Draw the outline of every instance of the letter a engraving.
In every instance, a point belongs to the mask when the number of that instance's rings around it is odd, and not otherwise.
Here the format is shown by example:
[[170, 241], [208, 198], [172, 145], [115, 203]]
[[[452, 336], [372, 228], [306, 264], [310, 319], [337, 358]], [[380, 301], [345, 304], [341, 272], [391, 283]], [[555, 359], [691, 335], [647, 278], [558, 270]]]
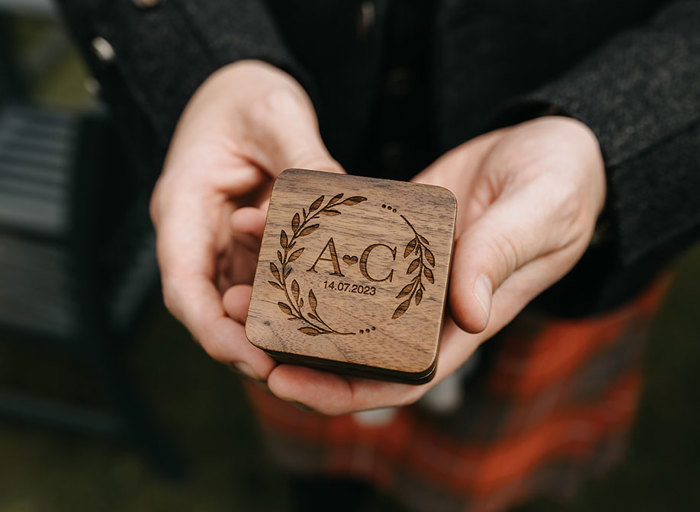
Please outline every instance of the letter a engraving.
[[[334, 271], [330, 275], [336, 275], [340, 277], [344, 277], [344, 274], [342, 274], [333, 238], [331, 237], [317, 258], [314, 263], [307, 271], [317, 273], [317, 271], [315, 268], [319, 261], [329, 261], [332, 263]], [[327, 249], [329, 251], [330, 257], [322, 257], [325, 253]]]

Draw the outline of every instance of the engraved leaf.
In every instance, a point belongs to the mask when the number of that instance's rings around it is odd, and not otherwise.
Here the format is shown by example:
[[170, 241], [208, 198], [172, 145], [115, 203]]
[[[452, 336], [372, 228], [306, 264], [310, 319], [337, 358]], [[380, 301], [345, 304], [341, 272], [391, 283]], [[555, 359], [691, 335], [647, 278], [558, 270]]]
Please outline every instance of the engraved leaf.
[[406, 273], [409, 274], [410, 274], [416, 270], [416, 268], [418, 268], [420, 262], [420, 258], [415, 258], [410, 264], [408, 268]]
[[270, 262], [270, 269], [273, 275], [278, 281], [281, 280], [279, 271], [277, 267], [274, 263]]
[[300, 222], [300, 217], [298, 213], [295, 213], [295, 214], [292, 220], [291, 226], [293, 231], [296, 232], [297, 228], [298, 229]]
[[314, 232], [319, 226], [319, 224], [314, 224], [303, 229], [299, 235], [301, 237], [306, 236]]
[[422, 244], [429, 245], [429, 241], [424, 237], [422, 235], [418, 234], [418, 237]]
[[288, 240], [288, 238], [286, 232], [283, 230], [281, 230], [280, 237], [280, 244], [282, 247], [283, 248], [287, 248]]
[[305, 248], [301, 248], [291, 253], [289, 257], [289, 262], [293, 262], [299, 258], [303, 252]]
[[309, 304], [312, 310], [315, 312], [317, 307], [317, 300], [315, 295], [312, 289], [310, 289], [308, 294]]
[[303, 333], [310, 336], [317, 336], [321, 334], [318, 330], [311, 327], [300, 327], [298, 330]]
[[279, 307], [282, 311], [283, 312], [288, 315], [294, 316], [293, 312], [289, 305], [283, 302], [278, 302]]
[[292, 272], [292, 268], [290, 267], [286, 267], [283, 272], [283, 276], [284, 278], [288, 277], [291, 272]]
[[342, 193], [340, 193], [336, 195], [328, 202], [327, 207], [330, 206], [334, 205], [342, 198], [344, 194]]
[[417, 239], [413, 238], [407, 245], [404, 252], [404, 258], [406, 258], [415, 250], [417, 243]]
[[409, 294], [411, 291], [414, 285], [415, 280], [414, 280], [403, 287], [401, 291], [397, 294], [396, 298], [400, 298], [405, 296]]
[[336, 210], [331, 210], [323, 210], [320, 212], [322, 215], [331, 216], [336, 216], [341, 214], [341, 212]]
[[418, 306], [422, 300], [423, 294], [422, 290], [419, 288], [416, 293], [415, 296], [415, 302], [416, 306]]
[[318, 198], [310, 205], [309, 212], [310, 213], [318, 209], [322, 203], [324, 199], [323, 195]]
[[269, 284], [276, 288], [280, 290], [283, 290], [282, 286], [278, 283], [274, 281], [268, 281]]
[[358, 196], [354, 196], [344, 200], [341, 204], [344, 204], [350, 206], [355, 205], [362, 202], [367, 200], [367, 198], [366, 197]]
[[283, 257], [281, 251], [278, 250], [277, 253], [278, 261], [279, 259], [280, 263], [283, 263]]
[[434, 267], [435, 265], [435, 259], [433, 253], [426, 247], [424, 247], [423, 250], [425, 256], [429, 264]]
[[294, 298], [297, 303], [299, 302], [299, 285], [297, 281], [293, 279], [291, 287], [292, 293]]
[[411, 298], [409, 297], [408, 299], [403, 302], [397, 307], [392, 316], [392, 319], [396, 319], [403, 315], [406, 311], [408, 308], [410, 304]]
[[307, 214], [305, 208], [302, 208], [303, 218], [305, 221], [307, 217]]
[[424, 267], [423, 269], [423, 273], [430, 283], [434, 283], [434, 278], [433, 273], [428, 267]]
[[309, 313], [308, 316], [312, 319], [320, 322], [320, 320], [315, 314], [311, 313]]
[[304, 304], [304, 299], [302, 298], [300, 298], [298, 304], [300, 309], [303, 308]]

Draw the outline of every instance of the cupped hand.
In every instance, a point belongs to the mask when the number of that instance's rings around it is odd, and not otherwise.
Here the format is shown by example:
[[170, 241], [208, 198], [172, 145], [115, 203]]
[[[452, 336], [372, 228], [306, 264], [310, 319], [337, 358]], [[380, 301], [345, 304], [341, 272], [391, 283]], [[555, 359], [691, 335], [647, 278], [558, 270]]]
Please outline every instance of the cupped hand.
[[[288, 167], [313, 168], [341, 173], [339, 165], [330, 157], [321, 140], [313, 107], [302, 87], [289, 75], [269, 65], [256, 61], [242, 61], [220, 69], [201, 85], [184, 110], [171, 143], [162, 173], [151, 198], [151, 216], [156, 229], [158, 259], [161, 271], [164, 300], [171, 313], [180, 320], [213, 358], [236, 367], [251, 377], [265, 379], [275, 365], [270, 358], [246, 341], [243, 325], [256, 264], [266, 205], [274, 177]], [[244, 313], [227, 316], [223, 307], [222, 292], [229, 288], [234, 301]]]
[[[456, 240], [448, 303], [449, 313], [441, 338], [436, 376], [430, 383], [416, 386], [351, 378], [302, 367], [281, 364], [268, 374], [268, 388], [280, 398], [299, 403], [324, 413], [337, 414], [412, 403], [464, 363], [478, 346], [505, 326], [535, 297], [562, 277], [577, 263], [588, 245], [605, 199], [604, 164], [596, 138], [586, 126], [575, 120], [562, 117], [544, 117], [476, 138], [450, 151], [417, 176], [414, 181], [442, 186], [452, 190], [458, 201]], [[247, 305], [239, 292], [227, 296], [226, 306], [232, 317], [244, 317]]]

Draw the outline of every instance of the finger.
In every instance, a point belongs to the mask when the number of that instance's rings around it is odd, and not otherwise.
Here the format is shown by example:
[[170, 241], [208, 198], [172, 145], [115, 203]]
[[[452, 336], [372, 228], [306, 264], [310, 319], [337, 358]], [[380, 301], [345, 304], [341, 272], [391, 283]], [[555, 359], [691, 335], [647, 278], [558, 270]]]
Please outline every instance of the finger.
[[[252, 165], [243, 163], [237, 158], [226, 155], [215, 162], [207, 162], [197, 155], [202, 148], [190, 149], [190, 153], [177, 149], [181, 152], [186, 152], [178, 160], [170, 154], [154, 190], [150, 206], [151, 218], [157, 227], [160, 219], [167, 216], [175, 209], [180, 209], [182, 205], [181, 200], [188, 196], [201, 195], [203, 182], [193, 177], [191, 171], [195, 169], [202, 169], [206, 164], [207, 182], [207, 190], [230, 197], [243, 197], [254, 192], [266, 183], [264, 182], [270, 178], [260, 169]], [[208, 152], [220, 152], [218, 147]]]
[[[413, 182], [441, 186], [452, 190], [455, 195], [462, 191], [464, 186], [469, 185], [481, 166], [481, 158], [490, 151], [493, 146], [503, 136], [501, 131], [493, 131], [475, 138], [452, 149], [441, 156], [412, 179]], [[453, 172], [445, 172], [446, 168]]]
[[269, 176], [262, 170], [252, 165], [246, 165], [237, 158], [226, 155], [227, 158], [222, 158], [220, 164], [210, 166], [210, 175], [212, 188], [231, 197], [244, 198], [248, 195], [254, 193], [259, 193], [261, 188], [266, 186], [269, 181]]
[[340, 164], [332, 158], [325, 146], [317, 129], [301, 130], [292, 128], [288, 130], [282, 130], [278, 133], [276, 159], [279, 171], [289, 168], [297, 168], [318, 170], [336, 173], [345, 173]]
[[534, 298], [565, 275], [580, 258], [585, 250], [586, 244], [574, 243], [560, 250], [554, 251], [534, 259], [517, 270], [502, 283], [493, 297], [491, 313], [491, 317], [487, 331], [493, 327], [499, 329], [508, 324]]
[[443, 331], [439, 357], [435, 378], [431, 382], [418, 386], [391, 382], [347, 377], [305, 367], [286, 365], [277, 366], [269, 375], [268, 384], [271, 392], [281, 399], [291, 402], [296, 402], [323, 414], [336, 415], [387, 407], [404, 406], [415, 402], [440, 381], [453, 372], [470, 356], [483, 341], [494, 334], [498, 330], [491, 327], [479, 335], [470, 334], [461, 330], [452, 319], [448, 319]]
[[171, 280], [165, 288], [169, 297], [166, 301], [169, 308], [182, 322], [199, 342], [210, 357], [225, 364], [235, 364], [241, 371], [254, 378], [264, 380], [275, 365], [271, 358], [248, 342], [242, 324], [227, 316], [223, 309], [221, 297], [212, 283], [206, 279], [193, 277], [188, 279]]
[[434, 379], [430, 384], [436, 384], [459, 368], [474, 352], [479, 346], [482, 343], [498, 332], [499, 328], [490, 324], [486, 329], [479, 333], [475, 334], [469, 333], [461, 329], [455, 322], [453, 316], [448, 316], [442, 332], [438, 356], [438, 363]]
[[387, 407], [408, 405], [415, 402], [446, 377], [451, 374], [468, 359], [483, 341], [495, 333], [497, 329], [489, 329], [479, 334], [469, 334], [460, 329], [449, 316], [442, 331], [436, 371], [434, 378], [429, 382], [419, 386], [362, 379], [351, 379], [351, 388], [353, 392], [353, 400], [349, 412]]
[[452, 192], [459, 201], [459, 214], [456, 220], [455, 232], [460, 233], [480, 215], [493, 200], [491, 187], [486, 186], [474, 187], [479, 177], [483, 158], [502, 136], [502, 131], [488, 133], [454, 148], [443, 155], [424, 170], [415, 176], [411, 181], [418, 183], [438, 186], [446, 188]]
[[228, 289], [223, 296], [223, 303], [224, 309], [230, 318], [241, 324], [245, 324], [247, 318], [248, 310], [250, 303], [252, 291], [252, 287], [248, 285], [236, 285]]
[[343, 414], [351, 409], [352, 399], [352, 391], [347, 378], [343, 376], [302, 366], [285, 364], [276, 367], [268, 376], [268, 387], [273, 394], [284, 401], [299, 403], [320, 413], [331, 415]]
[[536, 183], [532, 183], [511, 194], [503, 195], [486, 210], [458, 239], [455, 246], [454, 264], [450, 284], [450, 309], [457, 323], [467, 332], [479, 332], [486, 328], [491, 311], [493, 295], [502, 283], [519, 268], [541, 255], [564, 247], [571, 238], [562, 228], [567, 222], [562, 222], [558, 209], [548, 204], [547, 195], [542, 193], [542, 187]]
[[344, 172], [340, 164], [331, 157], [322, 140], [311, 102], [300, 101], [298, 96], [287, 91], [277, 91], [267, 96], [266, 101], [255, 104], [253, 116], [256, 122], [255, 130], [260, 130], [255, 138], [255, 158], [274, 178], [284, 170], [290, 168], [305, 168], [340, 173]]
[[249, 207], [245, 207], [234, 211], [232, 215], [230, 224], [231, 228], [234, 246], [244, 249], [254, 255], [258, 254], [264, 230], [266, 219], [266, 214], [259, 208]]
[[272, 393], [283, 400], [301, 404], [318, 412], [329, 415], [337, 415], [378, 408], [407, 405], [414, 402], [434, 384], [418, 386], [382, 381], [349, 377], [315, 369], [287, 364], [276, 367], [268, 377], [268, 386]]
[[221, 297], [213, 282], [215, 272], [214, 263], [215, 247], [214, 236], [207, 227], [207, 220], [199, 209], [182, 208], [164, 217], [158, 230], [157, 249], [162, 278], [163, 294], [166, 305], [173, 315], [181, 321], [212, 357], [224, 363], [247, 362], [256, 378], [265, 378], [274, 365], [270, 358], [247, 342], [242, 326], [225, 315]]

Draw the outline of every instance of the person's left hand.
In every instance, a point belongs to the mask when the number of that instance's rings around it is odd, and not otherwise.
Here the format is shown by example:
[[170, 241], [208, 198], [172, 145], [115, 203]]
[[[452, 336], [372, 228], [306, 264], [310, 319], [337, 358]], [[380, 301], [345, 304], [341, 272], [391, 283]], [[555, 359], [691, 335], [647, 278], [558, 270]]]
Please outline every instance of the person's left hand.
[[[275, 367], [268, 376], [268, 388], [278, 397], [327, 414], [338, 414], [413, 403], [467, 360], [476, 348], [510, 322], [531, 300], [566, 274], [580, 258], [588, 245], [605, 199], [604, 164], [596, 138], [585, 125], [572, 119], [561, 117], [544, 117], [509, 128], [494, 131], [465, 143], [449, 152], [416, 177], [413, 181], [446, 187], [454, 193], [458, 202], [455, 251], [448, 302], [449, 312], [441, 338], [436, 376], [431, 382], [418, 386], [353, 378], [313, 369], [285, 364]], [[224, 296], [224, 305], [231, 316], [243, 318], [249, 302], [233, 291]]]

